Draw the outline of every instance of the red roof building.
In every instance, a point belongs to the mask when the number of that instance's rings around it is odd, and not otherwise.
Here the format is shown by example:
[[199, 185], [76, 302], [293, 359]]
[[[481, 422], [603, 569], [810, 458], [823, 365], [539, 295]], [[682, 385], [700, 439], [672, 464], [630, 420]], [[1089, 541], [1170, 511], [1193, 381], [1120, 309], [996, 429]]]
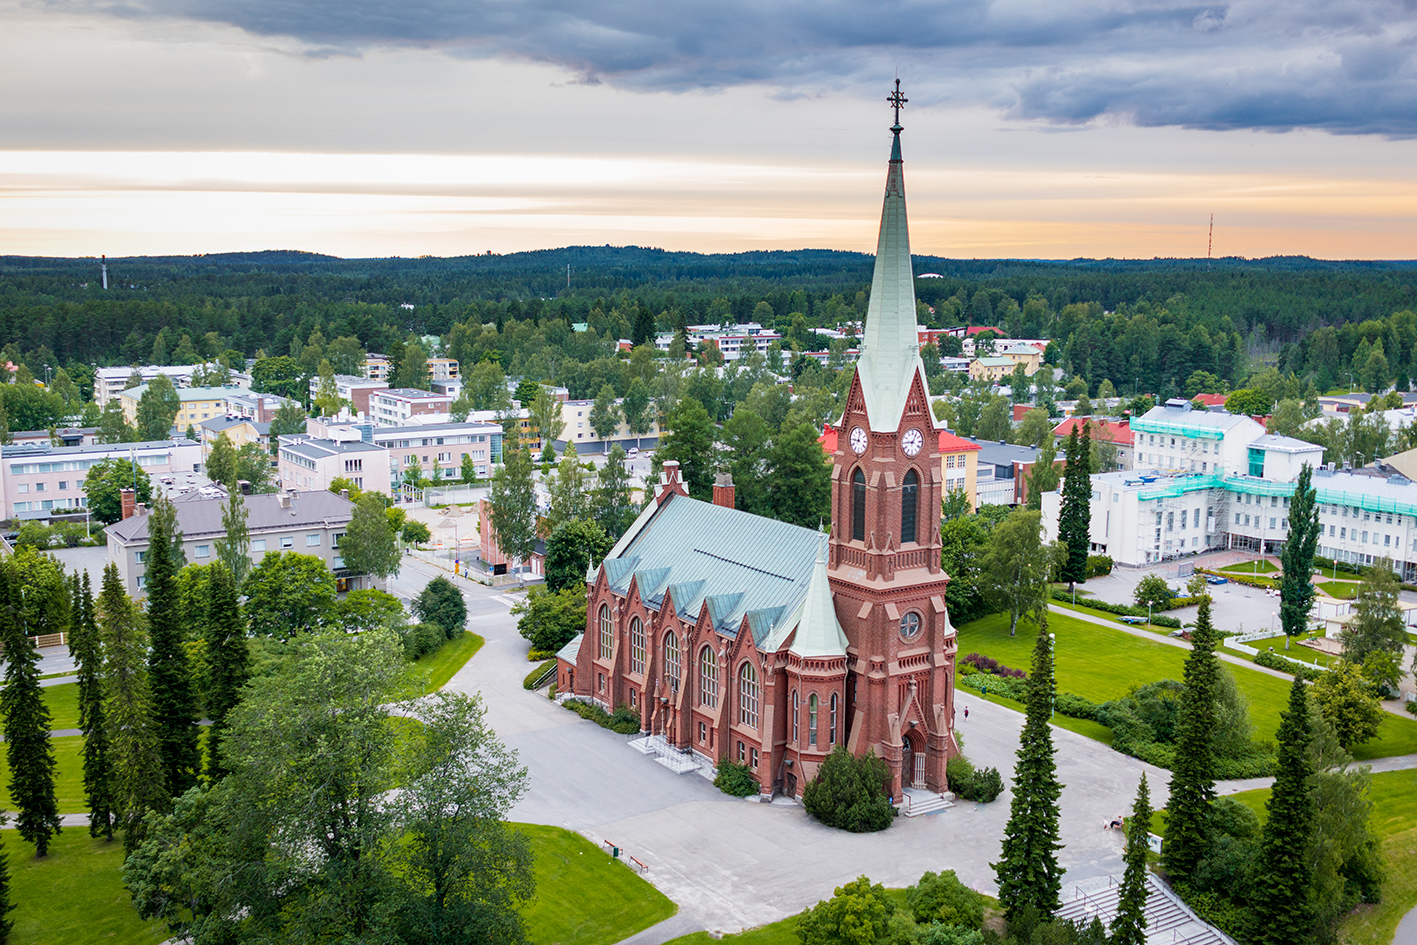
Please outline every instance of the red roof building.
[[1055, 439], [1061, 442], [1069, 437], [1073, 429], [1084, 423], [1088, 424], [1092, 440], [1113, 444], [1116, 449], [1116, 459], [1111, 465], [1116, 469], [1131, 469], [1133, 465], [1134, 435], [1127, 420], [1117, 421], [1102, 419], [1070, 417], [1053, 429]]

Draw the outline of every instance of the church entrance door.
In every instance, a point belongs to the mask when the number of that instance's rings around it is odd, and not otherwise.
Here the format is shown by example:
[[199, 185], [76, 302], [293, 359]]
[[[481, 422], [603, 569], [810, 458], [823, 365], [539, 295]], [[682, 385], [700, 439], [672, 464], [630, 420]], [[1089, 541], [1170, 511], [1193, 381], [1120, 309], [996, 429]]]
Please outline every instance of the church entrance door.
[[903, 738], [902, 745], [902, 757], [901, 776], [902, 784], [912, 787], [921, 788], [926, 787], [926, 753], [913, 743], [912, 738], [908, 735]]

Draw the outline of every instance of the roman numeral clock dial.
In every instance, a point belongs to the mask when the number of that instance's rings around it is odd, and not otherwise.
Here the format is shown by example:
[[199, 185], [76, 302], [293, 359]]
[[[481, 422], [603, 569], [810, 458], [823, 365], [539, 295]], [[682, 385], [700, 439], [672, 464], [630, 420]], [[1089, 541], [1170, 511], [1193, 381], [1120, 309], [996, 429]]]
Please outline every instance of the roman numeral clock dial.
[[866, 431], [860, 427], [855, 427], [850, 434], [850, 445], [854, 453], [860, 455], [867, 449], [868, 439]]
[[910, 429], [903, 435], [902, 442], [902, 446], [906, 454], [910, 456], [914, 456], [918, 454], [923, 446], [923, 437], [920, 431], [915, 429]]

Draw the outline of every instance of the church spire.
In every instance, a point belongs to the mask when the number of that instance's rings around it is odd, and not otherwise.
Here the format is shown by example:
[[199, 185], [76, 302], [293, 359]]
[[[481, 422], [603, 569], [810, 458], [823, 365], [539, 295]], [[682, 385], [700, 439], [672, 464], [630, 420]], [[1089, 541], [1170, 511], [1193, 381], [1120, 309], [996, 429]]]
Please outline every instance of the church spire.
[[899, 112], [907, 100], [901, 95], [897, 78], [895, 91], [886, 99], [895, 110], [892, 145], [869, 306], [863, 334], [858, 370], [871, 429], [881, 432], [897, 430], [913, 380], [917, 373], [925, 383], [917, 333], [914, 288], [903, 181], [903, 162], [901, 154]]

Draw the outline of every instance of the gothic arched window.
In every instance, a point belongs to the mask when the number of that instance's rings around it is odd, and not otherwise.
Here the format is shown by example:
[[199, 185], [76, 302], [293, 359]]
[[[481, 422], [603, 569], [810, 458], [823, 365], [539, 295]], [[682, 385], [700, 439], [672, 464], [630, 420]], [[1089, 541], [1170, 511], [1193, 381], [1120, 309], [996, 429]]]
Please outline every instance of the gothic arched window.
[[631, 671], [642, 675], [645, 670], [646, 655], [645, 636], [641, 619], [637, 616], [632, 619], [630, 627], [631, 647]]
[[906, 473], [903, 483], [901, 503], [901, 542], [917, 542], [917, 517], [919, 485], [919, 478], [915, 470], [911, 469]]
[[835, 745], [837, 740], [838, 704], [839, 702], [837, 693], [832, 693], [829, 700], [830, 712], [829, 738], [828, 745]]
[[797, 690], [793, 689], [791, 697], [792, 703], [792, 740], [795, 744], [799, 742], [799, 698]]
[[744, 661], [739, 673], [739, 709], [740, 723], [757, 728], [759, 707], [760, 691], [758, 676], [752, 663]]
[[602, 604], [599, 611], [599, 654], [602, 659], [610, 659], [612, 655], [612, 622], [608, 605]]
[[664, 644], [665, 668], [665, 675], [670, 692], [678, 692], [680, 680], [680, 646], [675, 634], [672, 630], [666, 633]]
[[818, 696], [814, 693], [809, 696], [808, 703], [808, 741], [810, 746], [815, 746], [818, 740], [817, 736], [818, 714], [819, 703]]
[[709, 708], [716, 708], [718, 697], [718, 666], [716, 656], [711, 646], [706, 645], [702, 648], [699, 660], [700, 678], [700, 704]]
[[853, 472], [852, 483], [852, 540], [865, 541], [866, 510], [866, 480], [863, 472], [859, 467]]

